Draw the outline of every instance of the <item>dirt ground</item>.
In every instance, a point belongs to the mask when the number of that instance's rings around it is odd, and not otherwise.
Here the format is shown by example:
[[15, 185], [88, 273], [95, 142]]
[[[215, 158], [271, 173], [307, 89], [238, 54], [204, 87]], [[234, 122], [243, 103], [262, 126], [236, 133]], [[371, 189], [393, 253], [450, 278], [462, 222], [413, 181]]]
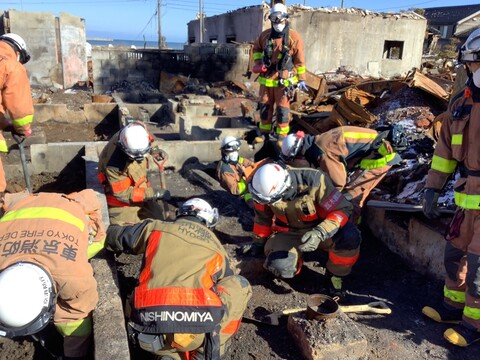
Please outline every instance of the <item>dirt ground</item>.
[[[441, 359], [480, 360], [480, 346], [474, 345], [466, 349], [461, 349], [447, 343], [441, 336], [446, 326], [434, 323], [423, 317], [420, 310], [424, 305], [440, 302], [443, 285], [441, 281], [420, 274], [410, 269], [407, 263], [391, 252], [369, 232], [362, 229], [363, 240], [360, 259], [346, 283], [349, 295], [348, 302], [352, 304], [363, 304], [377, 300], [384, 300], [392, 309], [392, 315], [348, 314], [368, 340], [368, 351], [365, 360]], [[187, 172], [176, 172], [168, 171], [166, 175], [167, 184], [174, 197], [170, 204], [172, 209], [191, 196], [201, 196], [219, 209], [221, 218], [215, 231], [230, 255], [239, 272], [249, 280], [253, 289], [253, 295], [244, 316], [258, 318], [274, 311], [305, 306], [308, 295], [322, 292], [325, 254], [319, 253], [310, 254], [300, 274], [289, 282], [275, 279], [262, 269], [262, 260], [245, 257], [239, 254], [239, 247], [250, 240], [254, 214], [243, 203], [224, 192], [210, 191], [201, 184], [190, 181]], [[277, 327], [244, 322], [233, 337], [224, 360], [302, 359], [284, 321]], [[0, 338], [0, 360], [41, 360], [52, 358], [34, 342], [27, 338], [12, 341]], [[53, 191], [64, 192], [77, 191], [85, 186], [84, 182], [70, 181], [72, 172], [82, 171], [76, 166], [62, 174], [42, 174], [32, 178], [33, 191]], [[129, 293], [135, 285], [140, 269], [141, 256], [119, 255], [117, 261], [122, 295]], [[84, 142], [96, 137], [93, 129], [80, 126], [62, 126], [48, 127], [47, 140], [53, 142], [67, 134], [82, 134]], [[132, 360], [143, 359], [155, 359], [151, 355], [140, 350], [132, 349]], [[23, 187], [23, 179], [13, 179], [9, 184], [11, 191], [17, 191]], [[207, 172], [211, 175], [212, 163]], [[77, 180], [84, 176], [76, 176]]]

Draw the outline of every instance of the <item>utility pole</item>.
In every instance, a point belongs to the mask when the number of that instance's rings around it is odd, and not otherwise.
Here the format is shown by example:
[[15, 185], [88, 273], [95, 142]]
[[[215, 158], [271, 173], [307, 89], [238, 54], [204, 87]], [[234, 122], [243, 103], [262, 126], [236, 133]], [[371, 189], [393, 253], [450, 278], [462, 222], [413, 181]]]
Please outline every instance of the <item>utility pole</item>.
[[161, 25], [161, 0], [158, 0], [157, 6], [158, 22], [158, 47], [160, 50], [163, 46], [162, 36]]
[[199, 42], [202, 43], [203, 43], [203, 33], [204, 29], [203, 18], [203, 7], [202, 0], [199, 0], [199, 13], [200, 17], [199, 22], [199, 32], [200, 30], [199, 38]]
[[345, 7], [344, 6], [344, 0], [341, 0], [341, 8]]

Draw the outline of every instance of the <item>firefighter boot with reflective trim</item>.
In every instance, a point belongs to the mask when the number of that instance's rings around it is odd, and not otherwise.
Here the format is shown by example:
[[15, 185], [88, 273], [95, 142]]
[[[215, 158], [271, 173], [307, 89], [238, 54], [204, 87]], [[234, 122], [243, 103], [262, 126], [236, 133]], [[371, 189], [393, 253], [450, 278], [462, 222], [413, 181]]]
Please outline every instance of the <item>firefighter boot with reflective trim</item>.
[[443, 304], [435, 308], [428, 306], [423, 307], [422, 312], [424, 315], [433, 320], [440, 323], [454, 324], [458, 324], [461, 322], [463, 311], [463, 309], [457, 309], [449, 306], [445, 304]]
[[458, 346], [462, 347], [466, 347], [476, 342], [480, 341], [480, 332], [471, 328], [464, 326], [460, 325], [453, 328], [447, 329], [444, 333], [444, 338], [451, 343]]

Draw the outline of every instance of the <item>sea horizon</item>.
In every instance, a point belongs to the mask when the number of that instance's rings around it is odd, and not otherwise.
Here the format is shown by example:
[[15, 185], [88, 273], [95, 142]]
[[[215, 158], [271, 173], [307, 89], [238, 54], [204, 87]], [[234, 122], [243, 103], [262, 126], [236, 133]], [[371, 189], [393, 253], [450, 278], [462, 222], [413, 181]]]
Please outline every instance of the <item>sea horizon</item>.
[[[127, 46], [133, 48], [141, 49], [146, 48], [158, 48], [158, 41], [151, 41], [135, 40], [121, 39], [105, 38], [94, 37], [90, 38], [87, 38], [87, 42], [93, 46]], [[178, 50], [182, 50], [185, 43], [179, 42], [174, 42], [166, 41], [166, 47], [170, 49]]]

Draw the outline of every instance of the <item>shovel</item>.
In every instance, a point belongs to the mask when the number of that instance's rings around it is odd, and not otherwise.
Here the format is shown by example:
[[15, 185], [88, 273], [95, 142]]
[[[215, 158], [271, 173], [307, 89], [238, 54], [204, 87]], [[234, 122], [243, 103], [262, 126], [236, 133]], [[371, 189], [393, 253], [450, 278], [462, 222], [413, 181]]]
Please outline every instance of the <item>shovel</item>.
[[23, 142], [25, 138], [21, 138], [15, 134], [11, 133], [14, 140], [17, 144], [19, 149], [22, 167], [25, 181], [27, 189], [31, 194], [33, 193], [31, 184], [29, 171], [26, 159], [25, 150], [23, 144]]
[[[381, 301], [375, 301], [367, 304], [361, 305], [340, 306], [340, 310], [346, 313], [359, 313], [366, 312], [378, 314], [382, 314], [386, 315], [391, 314], [392, 310], [388, 306], [387, 304]], [[277, 326], [280, 324], [280, 320], [283, 316], [304, 311], [306, 311], [306, 308], [292, 308], [280, 311], [274, 312], [270, 314], [265, 316], [261, 319], [257, 319], [248, 317], [242, 317], [246, 322], [250, 322], [262, 324], [266, 325]]]

